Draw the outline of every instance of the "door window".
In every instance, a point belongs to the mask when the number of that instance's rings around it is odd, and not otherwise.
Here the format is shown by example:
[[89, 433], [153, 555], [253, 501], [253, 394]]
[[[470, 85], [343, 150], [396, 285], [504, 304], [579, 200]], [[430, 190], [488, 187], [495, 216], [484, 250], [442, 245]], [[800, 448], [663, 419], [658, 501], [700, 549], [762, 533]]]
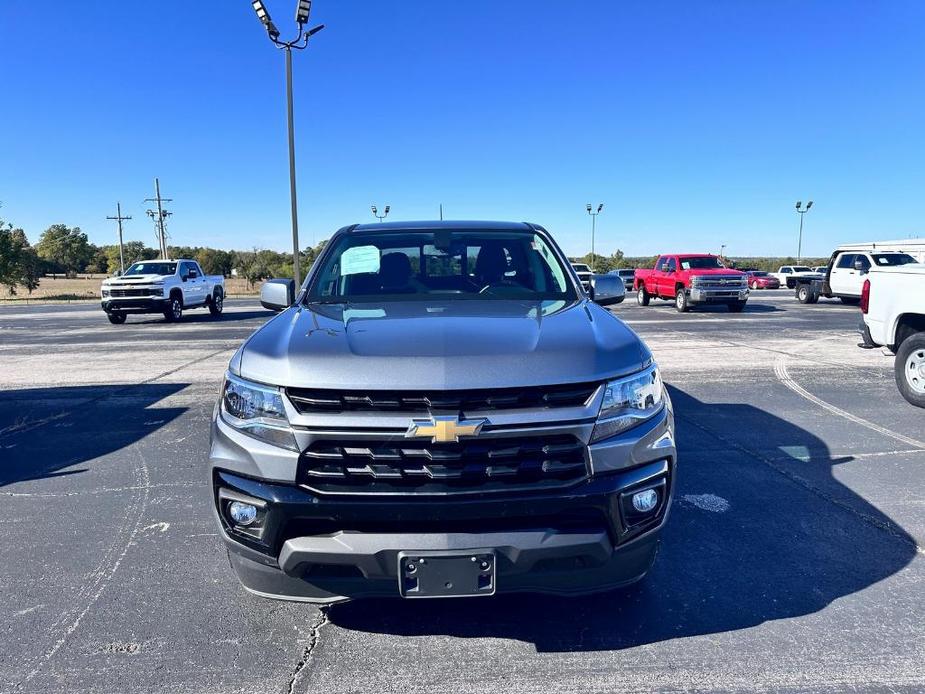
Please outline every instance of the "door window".
[[668, 262], [666, 272], [673, 273], [677, 271], [677, 266], [675, 258], [671, 258]]
[[658, 271], [663, 272], [667, 271], [668, 261], [668, 257], [661, 257], [658, 261], [655, 269]]
[[835, 267], [841, 269], [853, 269], [856, 255], [847, 253], [840, 255]]

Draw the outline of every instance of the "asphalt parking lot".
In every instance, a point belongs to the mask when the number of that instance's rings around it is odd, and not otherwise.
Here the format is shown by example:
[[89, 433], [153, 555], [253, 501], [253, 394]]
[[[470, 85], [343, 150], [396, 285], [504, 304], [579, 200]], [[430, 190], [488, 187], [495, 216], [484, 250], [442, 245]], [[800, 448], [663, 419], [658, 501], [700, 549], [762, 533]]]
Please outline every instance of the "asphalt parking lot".
[[768, 689], [778, 691], [851, 690], [920, 691], [925, 681], [925, 413], [908, 405], [895, 390], [890, 356], [856, 348], [859, 309], [830, 301], [804, 307], [783, 291], [754, 293], [744, 313], [733, 315], [718, 307], [681, 315], [666, 301], [639, 308], [632, 299], [612, 309], [646, 340], [663, 369], [676, 410], [680, 459], [678, 491], [659, 559], [644, 584], [629, 590], [576, 600], [524, 596], [443, 602], [361, 601], [328, 609], [266, 600], [245, 594], [231, 572], [211, 518], [207, 474], [208, 422], [225, 365], [236, 347], [269, 316], [254, 300], [228, 300], [222, 321], [195, 310], [173, 325], [154, 317], [131, 317], [125, 326], [111, 326], [95, 304], [0, 308], [0, 639], [0, 691], [189, 692], [520, 692]]

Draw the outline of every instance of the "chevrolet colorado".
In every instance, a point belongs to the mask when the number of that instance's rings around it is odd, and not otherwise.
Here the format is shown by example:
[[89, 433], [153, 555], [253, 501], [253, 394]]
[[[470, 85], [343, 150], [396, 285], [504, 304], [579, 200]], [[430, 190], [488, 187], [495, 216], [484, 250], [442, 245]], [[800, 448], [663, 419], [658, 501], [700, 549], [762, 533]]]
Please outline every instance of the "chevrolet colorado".
[[570, 595], [612, 589], [642, 579], [654, 561], [675, 484], [676, 449], [672, 406], [649, 349], [630, 328], [591, 300], [610, 300], [606, 281], [586, 295], [565, 256], [541, 226], [525, 223], [440, 221], [354, 225], [335, 232], [290, 306], [288, 285], [269, 281], [262, 289], [261, 303], [282, 310], [244, 343], [231, 359], [212, 418], [210, 462], [213, 511], [235, 572], [246, 590], [266, 597], [327, 603], [372, 596], [415, 598], [492, 595], [497, 592], [546, 592]]
[[122, 276], [105, 279], [101, 285], [101, 305], [111, 323], [120, 325], [126, 321], [127, 314], [144, 313], [162, 313], [167, 321], [179, 321], [185, 308], [207, 307], [212, 316], [219, 317], [223, 311], [224, 289], [224, 276], [205, 275], [197, 261], [180, 259], [175, 260], [150, 260], [133, 263]]

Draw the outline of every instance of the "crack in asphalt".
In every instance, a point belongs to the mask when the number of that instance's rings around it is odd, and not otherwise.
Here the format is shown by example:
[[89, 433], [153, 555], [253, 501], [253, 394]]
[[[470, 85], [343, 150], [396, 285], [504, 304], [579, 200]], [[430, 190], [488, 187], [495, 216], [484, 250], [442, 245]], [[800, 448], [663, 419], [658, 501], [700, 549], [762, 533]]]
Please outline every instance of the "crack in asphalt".
[[310, 662], [314, 651], [320, 640], [320, 631], [329, 621], [327, 611], [327, 607], [323, 606], [319, 608], [320, 610], [320, 619], [311, 625], [308, 642], [304, 648], [299, 661], [296, 664], [288, 680], [288, 694], [294, 694], [297, 683], [303, 672]]

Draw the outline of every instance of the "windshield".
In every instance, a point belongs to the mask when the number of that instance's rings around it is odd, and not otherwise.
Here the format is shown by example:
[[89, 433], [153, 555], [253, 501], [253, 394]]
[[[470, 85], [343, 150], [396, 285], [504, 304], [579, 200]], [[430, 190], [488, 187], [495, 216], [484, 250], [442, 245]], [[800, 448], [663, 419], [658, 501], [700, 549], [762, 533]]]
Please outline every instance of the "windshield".
[[168, 262], [160, 261], [158, 262], [138, 262], [131, 265], [125, 272], [123, 276], [152, 275], [172, 275], [176, 273], [177, 263], [173, 262]]
[[759, 271], [752, 271], [748, 273], [749, 275], [756, 277], [764, 277], [768, 276], [769, 272]]
[[917, 262], [916, 259], [909, 255], [904, 253], [885, 253], [883, 254], [873, 254], [873, 258], [878, 266], [898, 266]]
[[683, 257], [680, 259], [682, 270], [698, 269], [726, 269], [719, 261], [718, 258], [711, 256], [706, 256], [704, 257], [691, 257], [685, 258]]
[[422, 231], [356, 233], [342, 236], [335, 247], [325, 254], [309, 288], [306, 301], [337, 303], [348, 301], [365, 302], [388, 301], [411, 301], [438, 297], [468, 299], [571, 300], [578, 297], [566, 278], [568, 274], [551, 246], [540, 235], [530, 232], [517, 232], [450, 230]]

